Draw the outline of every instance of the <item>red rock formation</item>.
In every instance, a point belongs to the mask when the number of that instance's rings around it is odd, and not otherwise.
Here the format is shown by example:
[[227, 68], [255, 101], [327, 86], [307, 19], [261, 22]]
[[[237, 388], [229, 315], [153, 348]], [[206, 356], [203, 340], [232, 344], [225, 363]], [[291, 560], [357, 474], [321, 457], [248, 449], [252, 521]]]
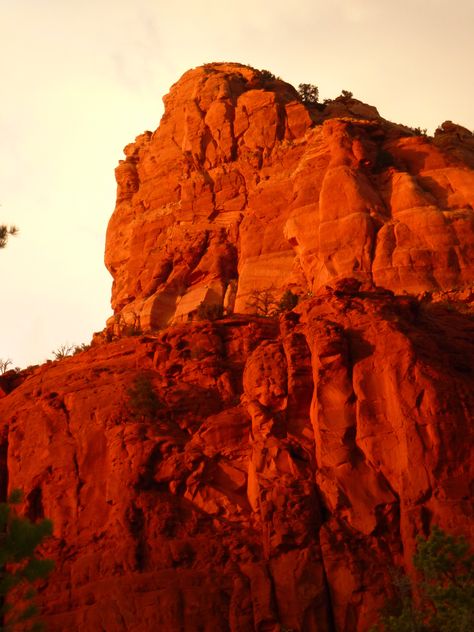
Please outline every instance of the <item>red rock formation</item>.
[[[25, 490], [25, 512], [32, 518], [51, 516], [55, 532], [45, 551], [57, 560], [56, 570], [39, 595], [50, 632], [176, 632], [251, 632], [366, 632], [391, 590], [390, 567], [402, 565], [410, 574], [416, 536], [436, 524], [450, 532], [469, 534], [474, 514], [470, 492], [474, 361], [473, 290], [466, 284], [472, 271], [472, 173], [469, 169], [470, 138], [445, 122], [433, 141], [380, 119], [375, 109], [351, 99], [338, 99], [323, 110], [302, 105], [292, 87], [240, 65], [216, 64], [188, 72], [171, 91], [159, 131], [139, 137], [117, 169], [118, 202], [108, 230], [106, 261], [114, 277], [113, 301], [115, 315], [90, 351], [0, 379], [0, 493], [17, 486]], [[288, 287], [302, 296], [297, 308], [269, 318], [244, 313], [252, 290], [272, 287], [276, 298]], [[137, 376], [145, 376], [158, 398], [158, 412], [137, 411], [129, 392]], [[189, 317], [216, 315], [222, 304], [232, 317], [188, 322]], [[116, 337], [143, 328], [145, 335]], [[424, 291], [423, 297], [395, 295]]]
[[473, 280], [474, 227], [474, 175], [471, 169], [474, 155], [471, 132], [446, 121], [433, 140], [381, 119], [376, 110], [353, 99], [337, 99], [323, 108], [304, 106], [293, 88], [280, 80], [270, 80], [253, 69], [235, 64], [212, 64], [187, 72], [165, 98], [165, 114], [156, 132], [143, 134], [125, 149], [126, 159], [117, 167], [118, 197], [107, 235], [106, 263], [114, 278], [112, 303], [116, 316], [108, 322], [110, 329], [138, 323], [145, 330], [188, 319], [201, 303], [224, 304], [229, 311], [245, 312], [251, 290], [273, 286], [278, 294], [289, 287], [301, 294], [315, 290], [333, 280], [349, 276], [399, 293], [444, 290]]
[[[141, 630], [246, 630], [366, 631], [384, 600], [392, 564], [410, 565], [415, 536], [436, 523], [452, 532], [469, 533], [473, 515], [469, 489], [470, 413], [473, 409], [472, 368], [474, 364], [473, 326], [469, 317], [441, 306], [379, 292], [358, 292], [351, 288], [324, 291], [278, 320], [252, 317], [179, 325], [152, 336], [124, 338], [65, 360], [45, 365], [0, 402], [10, 484], [25, 489], [27, 513], [33, 517], [47, 515], [54, 520], [55, 537], [48, 548], [59, 564], [42, 595], [49, 630]], [[163, 406], [155, 419], [137, 418], [130, 414], [128, 390], [136, 374], [148, 373]]]

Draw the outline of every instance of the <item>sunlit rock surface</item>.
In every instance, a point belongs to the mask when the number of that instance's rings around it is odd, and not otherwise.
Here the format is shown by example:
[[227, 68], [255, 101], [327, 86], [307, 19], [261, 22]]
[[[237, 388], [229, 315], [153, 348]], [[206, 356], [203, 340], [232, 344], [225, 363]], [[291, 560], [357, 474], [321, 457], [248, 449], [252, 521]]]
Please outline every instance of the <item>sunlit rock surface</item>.
[[304, 106], [293, 87], [279, 79], [266, 79], [257, 70], [235, 64], [212, 64], [186, 72], [165, 98], [165, 113], [155, 133], [146, 132], [125, 148], [126, 159], [117, 166], [118, 200], [107, 231], [106, 264], [114, 278], [112, 300], [115, 316], [108, 324], [137, 322], [144, 330], [179, 321], [197, 308], [206, 289], [212, 286], [213, 301], [222, 303], [230, 282], [236, 283], [235, 312], [245, 312], [251, 290], [273, 287], [278, 294], [289, 288], [299, 293], [313, 292], [331, 281], [348, 276], [401, 293], [416, 293], [462, 286], [472, 280], [474, 253], [474, 171], [474, 139], [468, 130], [445, 121], [433, 140], [381, 119], [376, 109], [352, 99], [337, 99], [323, 108]]
[[[473, 143], [469, 131], [447, 121], [432, 140], [380, 118], [376, 109], [349, 98], [335, 100], [323, 108], [303, 105], [293, 87], [241, 65], [215, 64], [187, 72], [165, 99], [166, 110], [158, 131], [138, 137], [117, 169], [118, 197], [107, 235], [106, 263], [114, 278], [112, 297], [114, 314], [91, 348], [75, 356], [0, 377], [0, 496], [17, 487], [25, 491], [24, 511], [32, 518], [51, 517], [55, 532], [44, 551], [56, 560], [56, 570], [40, 592], [42, 611], [50, 632], [282, 632], [367, 632], [390, 593], [392, 567], [401, 565], [410, 574], [416, 536], [436, 524], [450, 532], [472, 536], [472, 434], [474, 343], [472, 272]], [[301, 297], [297, 308], [269, 317], [250, 314], [252, 291], [271, 291], [277, 300], [287, 288]], [[139, 376], [153, 386], [160, 406], [152, 416], [136, 413], [129, 393]]]

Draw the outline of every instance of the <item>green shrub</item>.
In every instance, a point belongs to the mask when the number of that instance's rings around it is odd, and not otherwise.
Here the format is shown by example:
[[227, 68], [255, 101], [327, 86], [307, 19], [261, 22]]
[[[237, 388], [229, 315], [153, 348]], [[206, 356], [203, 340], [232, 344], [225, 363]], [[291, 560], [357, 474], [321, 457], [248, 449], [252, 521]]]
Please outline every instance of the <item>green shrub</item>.
[[154, 419], [161, 408], [162, 404], [156, 394], [150, 376], [146, 373], [141, 373], [135, 377], [131, 386], [127, 389], [128, 401], [128, 409], [131, 416], [135, 419], [146, 420], [150, 420]]
[[318, 87], [313, 84], [305, 83], [301, 83], [298, 87], [298, 92], [303, 103], [307, 105], [313, 105], [318, 103], [319, 95], [319, 91]]
[[417, 587], [418, 600], [414, 600], [414, 590], [408, 578], [402, 574], [397, 576], [394, 584], [396, 599], [385, 608], [382, 614], [380, 622], [371, 632], [472, 632], [474, 628], [474, 556], [470, 551], [467, 541], [462, 537], [451, 536], [435, 526], [428, 540], [418, 537], [417, 542], [417, 551], [413, 559], [414, 564], [420, 575], [420, 581]]
[[263, 69], [259, 71], [260, 77], [265, 81], [272, 81], [276, 79], [275, 75], [269, 71], [265, 69]]
[[293, 310], [297, 305], [299, 301], [299, 296], [288, 289], [284, 293], [280, 299], [278, 303], [278, 311], [282, 312], [289, 311]]
[[15, 630], [17, 625], [33, 620], [30, 630], [42, 630], [40, 623], [34, 620], [38, 611], [34, 603], [34, 599], [36, 592], [33, 587], [36, 582], [47, 577], [54, 567], [54, 561], [47, 559], [43, 559], [37, 556], [36, 549], [42, 543], [44, 539], [52, 534], [52, 524], [50, 520], [45, 519], [35, 523], [26, 518], [19, 517], [14, 507], [23, 499], [20, 490], [14, 490], [10, 496], [8, 502], [0, 503], [0, 630], [6, 632]]
[[408, 126], [408, 130], [409, 128], [413, 134], [426, 137], [427, 135], [427, 128], [416, 127], [412, 127]]
[[75, 345], [73, 349], [73, 355], [76, 355], [81, 353], [89, 349], [90, 349], [91, 345], [90, 344], [82, 343], [79, 345]]

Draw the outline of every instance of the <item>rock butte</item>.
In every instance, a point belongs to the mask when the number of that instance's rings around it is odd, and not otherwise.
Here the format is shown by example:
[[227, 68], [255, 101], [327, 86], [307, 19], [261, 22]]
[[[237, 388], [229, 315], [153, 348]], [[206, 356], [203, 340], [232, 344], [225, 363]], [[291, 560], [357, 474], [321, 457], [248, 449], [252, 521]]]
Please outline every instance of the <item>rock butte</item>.
[[397, 293], [415, 293], [457, 287], [473, 280], [474, 259], [474, 139], [469, 131], [449, 123], [433, 140], [412, 133], [408, 128], [382, 120], [375, 109], [352, 99], [335, 100], [322, 111], [304, 106], [293, 87], [280, 80], [264, 80], [256, 70], [233, 64], [214, 64], [188, 71], [165, 98], [165, 113], [157, 131], [141, 135], [125, 149], [126, 159], [117, 166], [118, 202], [108, 227], [105, 262], [114, 279], [112, 301], [115, 314], [108, 326], [139, 325], [145, 330], [187, 320], [202, 302], [223, 304], [229, 312], [245, 313], [251, 289], [273, 287], [277, 293], [289, 288], [303, 295], [340, 278], [352, 276], [369, 286], [381, 286]]
[[[390, 568], [402, 565], [410, 574], [416, 534], [427, 534], [434, 523], [451, 532], [472, 536], [472, 432], [474, 345], [472, 307], [474, 227], [474, 138], [469, 131], [447, 121], [432, 139], [382, 119], [376, 109], [351, 98], [338, 98], [323, 107], [304, 105], [291, 85], [239, 64], [211, 64], [187, 72], [165, 98], [165, 112], [158, 130], [138, 136], [117, 168], [117, 204], [107, 232], [106, 263], [114, 279], [112, 298], [114, 314], [89, 350], [69, 358], [0, 378], [0, 492], [19, 486], [25, 491], [25, 511], [33, 519], [46, 515], [54, 520], [54, 535], [44, 550], [57, 561], [56, 570], [39, 595], [50, 632], [174, 632], [223, 631], [366, 632], [390, 593]], [[253, 290], [270, 290], [278, 298], [287, 288], [302, 298], [297, 308], [270, 319], [250, 314], [249, 299]], [[145, 371], [161, 402], [154, 420], [131, 416], [128, 388]], [[197, 321], [201, 309], [224, 309], [223, 319]], [[125, 335], [139, 327], [141, 336]]]

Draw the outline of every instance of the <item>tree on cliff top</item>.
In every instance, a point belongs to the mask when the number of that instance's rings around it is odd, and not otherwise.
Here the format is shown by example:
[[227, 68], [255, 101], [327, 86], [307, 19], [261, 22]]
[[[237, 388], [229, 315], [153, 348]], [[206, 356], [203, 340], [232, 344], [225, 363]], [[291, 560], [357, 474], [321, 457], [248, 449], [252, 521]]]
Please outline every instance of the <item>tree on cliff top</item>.
[[[21, 492], [15, 490], [10, 496], [8, 502], [0, 503], [0, 632], [9, 632], [15, 630], [19, 624], [22, 630], [42, 630], [41, 624], [33, 620], [38, 612], [33, 600], [36, 593], [32, 585], [38, 580], [43, 579], [51, 572], [54, 565], [52, 560], [39, 558], [36, 553], [37, 548], [46, 537], [52, 534], [52, 522], [46, 519], [33, 524], [29, 519], [18, 516], [15, 507], [21, 500]], [[26, 628], [28, 621], [32, 626]]]
[[463, 537], [455, 537], [447, 534], [435, 526], [428, 540], [418, 537], [417, 551], [413, 559], [415, 567], [420, 575], [420, 582], [417, 588], [418, 599], [414, 599], [412, 586], [406, 576], [399, 576], [395, 586], [399, 597], [385, 609], [379, 625], [372, 629], [372, 632], [471, 632], [474, 628], [474, 555], [470, 552], [469, 545]]
[[298, 92], [303, 103], [307, 105], [313, 105], [318, 103], [319, 95], [319, 91], [318, 87], [313, 84], [305, 83], [301, 83], [298, 87]]

